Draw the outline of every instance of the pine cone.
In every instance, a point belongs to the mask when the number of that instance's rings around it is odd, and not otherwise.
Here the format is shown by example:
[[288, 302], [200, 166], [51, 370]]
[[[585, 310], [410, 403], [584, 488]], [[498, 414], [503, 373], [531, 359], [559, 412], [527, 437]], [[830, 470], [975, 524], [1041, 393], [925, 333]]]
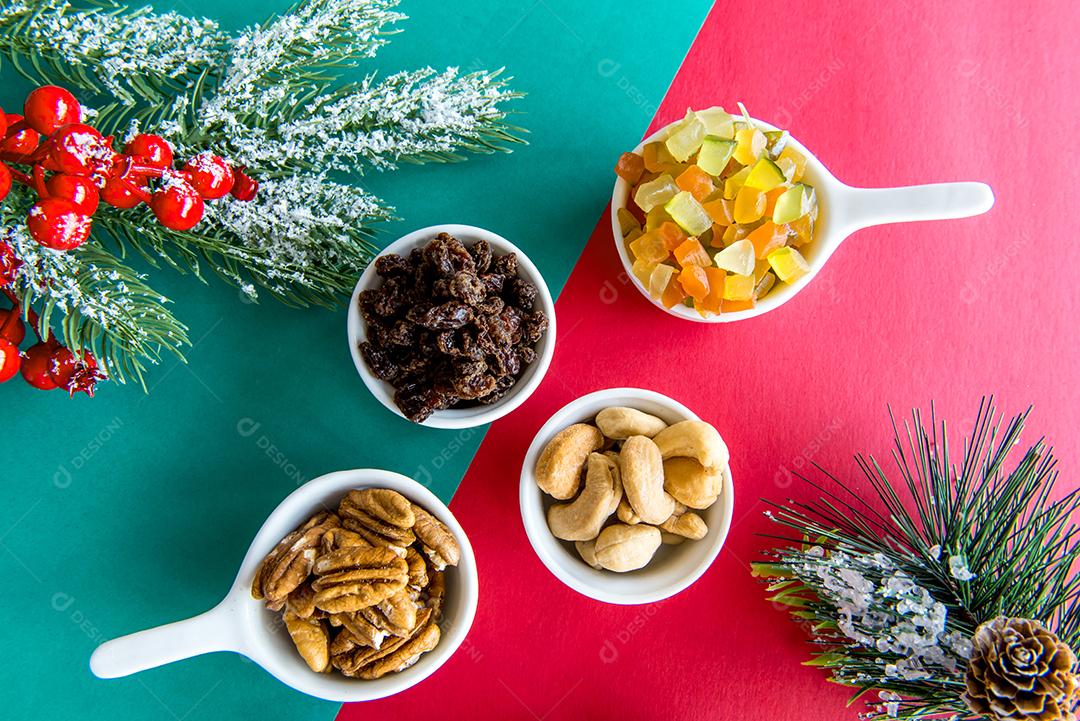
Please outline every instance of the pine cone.
[[1041, 623], [1029, 619], [1000, 617], [979, 626], [972, 639], [973, 646], [967, 670], [964, 699], [970, 711], [998, 721], [1076, 721], [1075, 711], [1080, 698], [1078, 678], [1075, 672], [1076, 659], [1071, 649]]

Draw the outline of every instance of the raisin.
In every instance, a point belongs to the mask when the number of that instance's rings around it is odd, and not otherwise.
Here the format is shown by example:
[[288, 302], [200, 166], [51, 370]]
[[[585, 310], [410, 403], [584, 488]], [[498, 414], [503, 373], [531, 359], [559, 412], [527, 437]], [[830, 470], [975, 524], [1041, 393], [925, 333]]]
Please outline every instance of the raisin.
[[473, 257], [475, 266], [476, 273], [486, 273], [491, 264], [492, 260], [492, 249], [486, 240], [480, 240], [469, 248], [469, 254]]
[[401, 369], [391, 361], [387, 353], [381, 349], [368, 342], [362, 342], [359, 347], [360, 353], [368, 367], [375, 376], [381, 380], [391, 382], [397, 378]]
[[508, 253], [493, 259], [491, 268], [491, 272], [509, 277], [518, 276], [518, 265], [517, 258], [515, 253]]
[[487, 295], [487, 288], [475, 273], [467, 272], [457, 273], [448, 283], [448, 295], [466, 304], [475, 306], [483, 301]]
[[472, 257], [460, 241], [445, 233], [441, 233], [428, 243], [423, 250], [423, 257], [438, 277], [450, 277], [462, 271], [475, 272], [475, 264]]
[[523, 340], [530, 344], [536, 344], [542, 337], [547, 330], [549, 324], [547, 316], [541, 311], [540, 310], [528, 317], [523, 324]]
[[451, 301], [439, 305], [417, 306], [407, 311], [407, 318], [411, 321], [430, 330], [445, 330], [459, 328], [473, 320], [473, 312], [471, 308], [457, 301]]
[[407, 347], [414, 346], [417, 342], [417, 327], [413, 324], [404, 320], [399, 320], [386, 331], [385, 342], [388, 344]]
[[506, 285], [504, 289], [504, 294], [508, 302], [524, 310], [532, 310], [533, 306], [538, 294], [536, 287], [531, 283], [519, 277], [513, 277]]
[[500, 295], [503, 291], [504, 286], [507, 278], [503, 275], [495, 273], [487, 273], [478, 276], [487, 288], [489, 294], [494, 295]]
[[396, 276], [410, 276], [413, 272], [413, 268], [408, 259], [396, 254], [389, 254], [387, 255], [378, 257], [375, 262], [375, 269], [377, 274], [384, 278], [388, 278]]

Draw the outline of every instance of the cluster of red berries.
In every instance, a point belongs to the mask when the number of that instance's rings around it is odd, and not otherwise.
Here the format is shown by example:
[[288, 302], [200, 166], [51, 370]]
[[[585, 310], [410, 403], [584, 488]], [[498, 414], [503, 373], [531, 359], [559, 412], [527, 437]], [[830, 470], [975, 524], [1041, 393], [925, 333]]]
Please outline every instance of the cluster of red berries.
[[[84, 392], [92, 397], [97, 383], [104, 377], [97, 364], [95, 357], [88, 351], [84, 351], [81, 356], [64, 346], [50, 333], [48, 339], [40, 339], [21, 354], [18, 348], [27, 334], [17, 301], [5, 288], [5, 292], [16, 305], [10, 309], [0, 309], [0, 383], [6, 382], [20, 372], [25, 381], [34, 387], [42, 390], [65, 389], [73, 396], [76, 392]], [[31, 310], [32, 322], [36, 330], [37, 320]], [[0, 274], [0, 285], [5, 284]]]
[[[127, 210], [145, 202], [162, 225], [175, 231], [188, 231], [204, 218], [204, 200], [215, 200], [230, 194], [238, 200], [249, 201], [255, 197], [259, 184], [244, 172], [244, 167], [233, 168], [221, 157], [204, 152], [188, 160], [180, 170], [175, 169], [172, 147], [160, 135], [136, 134], [119, 154], [112, 149], [113, 136], [105, 137], [92, 126], [82, 123], [82, 108], [71, 92], [56, 86], [41, 86], [30, 93], [25, 100], [23, 115], [0, 113], [0, 202], [6, 197], [14, 180], [33, 188], [40, 198], [29, 211], [27, 223], [30, 234], [42, 245], [57, 250], [70, 250], [86, 242], [100, 201]], [[29, 174], [15, 169], [11, 165], [30, 165]]]

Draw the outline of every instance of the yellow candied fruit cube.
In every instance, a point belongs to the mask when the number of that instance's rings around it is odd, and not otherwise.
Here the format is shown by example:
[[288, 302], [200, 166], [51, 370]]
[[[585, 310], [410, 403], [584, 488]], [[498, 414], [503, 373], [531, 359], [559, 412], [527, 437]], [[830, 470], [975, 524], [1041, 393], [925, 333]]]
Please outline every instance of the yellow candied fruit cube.
[[623, 237], [626, 237], [633, 229], [641, 227], [632, 213], [624, 207], [617, 210], [617, 217]]
[[675, 267], [664, 264], [659, 264], [653, 267], [649, 278], [646, 284], [650, 294], [654, 298], [659, 299], [663, 294], [668, 285], [670, 280], [675, 272]]
[[745, 166], [751, 166], [761, 157], [767, 145], [767, 139], [763, 132], [755, 128], [742, 128], [737, 131], [735, 138], [737, 144], [733, 156], [736, 161]]
[[645, 231], [651, 231], [656, 230], [662, 226], [665, 222], [673, 222], [671, 217], [663, 206], [663, 204], [655, 207], [646, 214]]
[[635, 260], [639, 259], [645, 262], [654, 263], [658, 263], [668, 258], [669, 253], [660, 237], [655, 232], [648, 232], [643, 234], [635, 240], [629, 244], [630, 249], [634, 256]]
[[[793, 183], [801, 180], [805, 171], [806, 161], [805, 157], [789, 145], [786, 145], [778, 157], [777, 163], [781, 168], [785, 168], [785, 175], [789, 182]], [[782, 161], [787, 161], [793, 164], [793, 173], [789, 178], [785, 166], [788, 163]]]
[[736, 301], [745, 301], [753, 298], [755, 283], [753, 276], [749, 276], [730, 274], [725, 277], [723, 296], [723, 300]]
[[743, 186], [735, 198], [733, 216], [735, 222], [741, 224], [749, 224], [758, 220], [763, 216], [767, 203], [766, 192], [747, 186]]
[[806, 275], [811, 270], [809, 265], [799, 251], [789, 246], [785, 246], [776, 250], [769, 254], [768, 261], [779, 278], [785, 282], [790, 283], [794, 282]]
[[634, 276], [640, 281], [643, 286], [648, 287], [650, 276], [656, 264], [645, 261], [639, 258], [634, 261], [631, 269]]

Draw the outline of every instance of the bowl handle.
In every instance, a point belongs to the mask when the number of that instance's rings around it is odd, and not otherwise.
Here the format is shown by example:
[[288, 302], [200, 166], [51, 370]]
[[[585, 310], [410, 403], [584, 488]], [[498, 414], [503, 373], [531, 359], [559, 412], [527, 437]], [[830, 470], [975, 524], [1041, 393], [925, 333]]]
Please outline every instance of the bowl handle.
[[239, 651], [241, 646], [238, 629], [238, 620], [228, 607], [223, 603], [206, 612], [188, 619], [141, 631], [105, 642], [96, 649], [90, 659], [90, 669], [98, 678], [117, 678], [205, 653], [220, 651]]
[[988, 184], [977, 182], [954, 182], [893, 188], [862, 188], [846, 187], [842, 210], [838, 208], [837, 213], [849, 233], [863, 228], [890, 223], [952, 219], [970, 217], [988, 212], [994, 203], [994, 193]]

